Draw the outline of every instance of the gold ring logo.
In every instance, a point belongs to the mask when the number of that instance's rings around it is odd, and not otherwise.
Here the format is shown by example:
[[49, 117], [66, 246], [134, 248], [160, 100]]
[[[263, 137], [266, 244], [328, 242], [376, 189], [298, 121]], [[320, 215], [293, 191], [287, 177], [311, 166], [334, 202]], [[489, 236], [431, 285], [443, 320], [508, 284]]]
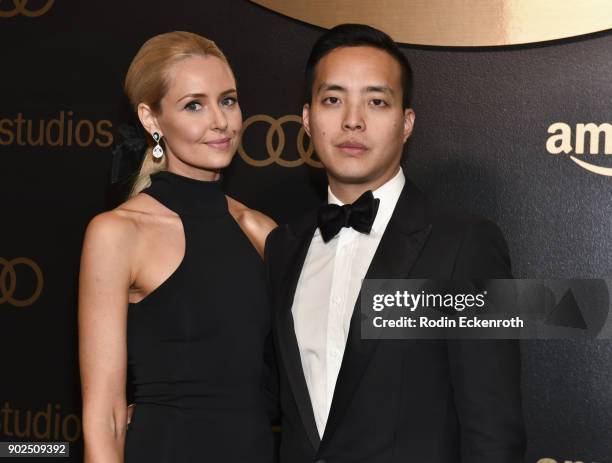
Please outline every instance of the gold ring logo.
[[[308, 143], [308, 147], [304, 149], [304, 142], [305, 132], [303, 126], [301, 126], [302, 121], [300, 117], [296, 115], [286, 115], [276, 119], [268, 115], [262, 114], [250, 116], [244, 123], [242, 130], [243, 134], [249, 126], [257, 122], [266, 122], [269, 126], [266, 137], [266, 147], [269, 158], [263, 160], [255, 159], [246, 153], [241, 140], [238, 150], [239, 154], [246, 163], [256, 167], [264, 167], [276, 163], [284, 167], [296, 167], [305, 163], [313, 167], [322, 168], [322, 163], [311, 158], [314, 152], [314, 148], [311, 142]], [[300, 128], [297, 136], [297, 150], [299, 154], [299, 159], [291, 160], [282, 159], [286, 138], [282, 125], [288, 122], [294, 122], [300, 124]], [[276, 134], [277, 140], [276, 148], [274, 145], [274, 137]]]
[[[48, 12], [54, 4], [54, 0], [47, 0], [46, 4], [42, 7], [36, 10], [31, 10], [27, 9], [27, 5], [29, 0], [12, 0], [14, 8], [11, 10], [0, 10], [0, 18], [8, 18], [16, 16], [20, 14], [27, 17], [36, 17], [41, 16]], [[6, 0], [0, 0], [0, 5], [4, 4]]]
[[[42, 272], [39, 266], [32, 259], [21, 257], [10, 260], [5, 259], [0, 257], [0, 304], [8, 303], [16, 307], [24, 307], [32, 305], [39, 297], [42, 291], [44, 282]], [[36, 288], [32, 296], [26, 299], [20, 300], [13, 297], [17, 286], [17, 276], [14, 268], [19, 265], [29, 266], [36, 276]]]

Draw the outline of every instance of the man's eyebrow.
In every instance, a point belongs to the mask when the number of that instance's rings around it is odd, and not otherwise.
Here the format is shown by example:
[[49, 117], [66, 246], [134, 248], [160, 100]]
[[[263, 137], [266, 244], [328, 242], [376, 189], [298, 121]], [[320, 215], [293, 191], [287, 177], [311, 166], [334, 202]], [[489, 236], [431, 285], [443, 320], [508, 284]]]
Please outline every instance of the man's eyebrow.
[[386, 85], [377, 85], [373, 86], [370, 86], [366, 87], [365, 91], [368, 92], [374, 92], [387, 93], [393, 95], [394, 91], [393, 90], [390, 86]]
[[[375, 92], [384, 93], [392, 95], [395, 94], [393, 90], [390, 86], [382, 84], [384, 85], [371, 85], [364, 88], [363, 92], [366, 93]], [[318, 88], [316, 92], [327, 91], [335, 91], [346, 92], [346, 88], [338, 84], [328, 83], [323, 82]]]
[[323, 91], [346, 91], [345, 87], [341, 87], [343, 86], [336, 84], [323, 82], [319, 87], [318, 86], [317, 93]]

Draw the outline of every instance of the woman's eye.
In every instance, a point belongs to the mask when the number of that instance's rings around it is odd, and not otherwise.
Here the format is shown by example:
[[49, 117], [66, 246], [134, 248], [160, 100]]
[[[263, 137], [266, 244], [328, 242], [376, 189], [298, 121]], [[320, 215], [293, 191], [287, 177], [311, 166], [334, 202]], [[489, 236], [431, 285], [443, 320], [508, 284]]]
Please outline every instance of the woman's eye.
[[326, 98], [322, 101], [326, 104], [330, 104], [334, 105], [338, 103], [339, 102], [339, 98], [331, 96]]
[[226, 97], [221, 102], [223, 106], [231, 106], [235, 105], [238, 101], [236, 97]]
[[185, 107], [188, 111], [195, 111], [193, 112], [200, 110], [202, 107], [200, 103], [196, 101], [192, 101], [188, 103], [187, 104]]
[[381, 99], [375, 99], [371, 100], [372, 105], [380, 107], [383, 107], [388, 105], [386, 101]]

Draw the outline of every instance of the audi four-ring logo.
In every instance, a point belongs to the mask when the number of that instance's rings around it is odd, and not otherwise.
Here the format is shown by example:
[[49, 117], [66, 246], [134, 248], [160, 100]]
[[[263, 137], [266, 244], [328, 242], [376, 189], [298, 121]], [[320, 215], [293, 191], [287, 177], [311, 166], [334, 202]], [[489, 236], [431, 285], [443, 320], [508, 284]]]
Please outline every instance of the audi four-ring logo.
[[27, 17], [36, 17], [41, 16], [48, 12], [54, 4], [54, 0], [47, 0], [43, 7], [36, 9], [29, 9], [28, 6], [29, 0], [0, 0], [0, 7], [12, 3], [14, 8], [9, 10], [0, 9], [0, 18], [8, 18], [16, 16], [20, 14]]
[[[38, 264], [28, 258], [20, 257], [9, 260], [0, 257], [0, 304], [8, 303], [16, 307], [24, 307], [32, 305], [39, 297], [42, 291], [44, 282], [42, 272]], [[36, 277], [36, 287], [32, 295], [25, 299], [18, 299], [14, 297], [17, 286], [17, 273], [15, 269], [19, 266], [29, 267]]]
[[[257, 122], [263, 122], [269, 125], [266, 137], [266, 147], [269, 158], [265, 159], [256, 159], [249, 155], [245, 150], [242, 141], [239, 146], [238, 151], [243, 160], [250, 165], [257, 167], [264, 167], [276, 163], [284, 167], [296, 167], [305, 163], [313, 167], [322, 168], [323, 166], [319, 161], [312, 159], [314, 148], [310, 141], [308, 147], [304, 149], [304, 142], [305, 132], [303, 127], [301, 118], [296, 115], [286, 115], [276, 119], [270, 116], [263, 114], [250, 116], [244, 123], [242, 129], [243, 135], [248, 127]], [[282, 158], [286, 137], [283, 129], [283, 125], [288, 122], [292, 122], [300, 124], [300, 128], [297, 136], [297, 150], [299, 155], [299, 159], [289, 160]], [[276, 134], [277, 140], [276, 146], [274, 146], [274, 137]]]

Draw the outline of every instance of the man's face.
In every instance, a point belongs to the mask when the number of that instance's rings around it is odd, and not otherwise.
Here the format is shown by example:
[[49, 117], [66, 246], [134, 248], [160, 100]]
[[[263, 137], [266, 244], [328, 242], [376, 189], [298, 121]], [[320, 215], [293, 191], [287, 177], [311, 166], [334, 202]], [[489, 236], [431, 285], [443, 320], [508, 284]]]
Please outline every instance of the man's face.
[[413, 130], [414, 112], [410, 109], [402, 109], [401, 69], [399, 63], [385, 51], [365, 46], [337, 48], [322, 58], [316, 66], [312, 92], [311, 103], [304, 106], [303, 111], [304, 127], [311, 138], [315, 149], [330, 178], [342, 184], [375, 184], [378, 179], [388, 179], [396, 172], [400, 162], [403, 146]]

